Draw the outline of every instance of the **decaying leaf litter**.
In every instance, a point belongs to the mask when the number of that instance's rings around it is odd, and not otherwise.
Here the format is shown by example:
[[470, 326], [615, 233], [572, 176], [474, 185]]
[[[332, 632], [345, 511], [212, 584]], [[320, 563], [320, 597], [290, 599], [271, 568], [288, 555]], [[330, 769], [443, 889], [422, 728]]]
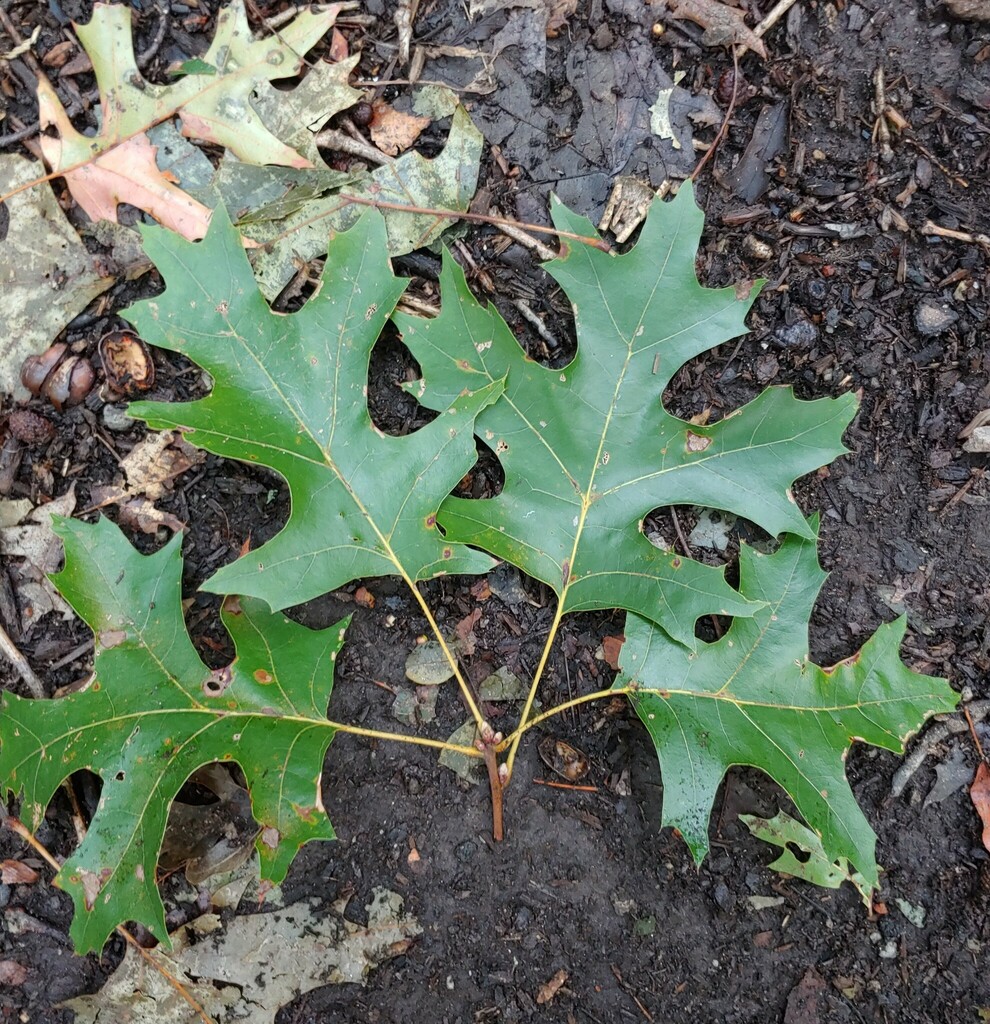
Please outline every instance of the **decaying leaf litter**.
[[549, 976], [549, 975], [550, 974], [546, 975]]

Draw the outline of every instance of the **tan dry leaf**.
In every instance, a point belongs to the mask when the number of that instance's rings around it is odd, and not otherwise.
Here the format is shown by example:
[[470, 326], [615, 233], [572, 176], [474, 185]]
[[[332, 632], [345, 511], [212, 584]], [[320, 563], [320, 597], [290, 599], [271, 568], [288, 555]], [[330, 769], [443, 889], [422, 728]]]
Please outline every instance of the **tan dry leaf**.
[[96, 508], [111, 504], [119, 504], [122, 524], [153, 534], [163, 525], [176, 532], [184, 528], [184, 523], [173, 515], [156, 508], [154, 502], [171, 490], [175, 479], [192, 467], [203, 462], [206, 454], [187, 443], [178, 431], [167, 431], [148, 435], [121, 462], [120, 467], [124, 474], [123, 479], [112, 485], [92, 487], [91, 496]]
[[0, 882], [7, 884], [29, 884], [35, 882], [39, 877], [38, 872], [29, 866], [19, 861], [11, 859], [5, 859], [0, 864]]
[[374, 117], [370, 129], [372, 140], [381, 151], [391, 156], [395, 156], [411, 147], [425, 128], [431, 123], [431, 118], [402, 113], [383, 103], [375, 103], [374, 108]]
[[565, 970], [561, 969], [547, 982], [540, 986], [536, 999], [537, 1004], [543, 1005], [551, 1002], [568, 979], [568, 974]]
[[[205, 236], [211, 211], [176, 186], [172, 178], [158, 169], [155, 158], [157, 150], [144, 133], [133, 137], [95, 158], [92, 162], [62, 173], [74, 198], [94, 222], [104, 219], [117, 222], [117, 205], [125, 202], [146, 211], [164, 226], [190, 240], [198, 240]], [[53, 166], [61, 166], [62, 139], [68, 137], [74, 130], [63, 108], [43, 78], [39, 83], [39, 115], [42, 128], [55, 126], [60, 137], [42, 136], [42, 147], [46, 160]]]
[[62, 562], [62, 542], [53, 532], [51, 526], [52, 515], [71, 516], [76, 504], [74, 485], [65, 494], [45, 504], [29, 510], [16, 524], [0, 528], [0, 556], [8, 567], [24, 620], [24, 636], [48, 612], [57, 611], [66, 622], [75, 618], [74, 613], [49, 580], [48, 574], [57, 570]]
[[667, 0], [668, 9], [675, 19], [689, 20], [705, 29], [701, 41], [707, 46], [727, 46], [741, 43], [765, 60], [767, 53], [763, 41], [745, 23], [743, 11], [716, 0]]

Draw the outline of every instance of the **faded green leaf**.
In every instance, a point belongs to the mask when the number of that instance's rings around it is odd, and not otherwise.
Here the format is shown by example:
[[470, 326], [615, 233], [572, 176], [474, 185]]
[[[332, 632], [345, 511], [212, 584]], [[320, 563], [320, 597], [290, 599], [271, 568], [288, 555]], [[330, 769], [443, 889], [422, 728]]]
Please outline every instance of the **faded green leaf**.
[[22, 797], [22, 815], [33, 831], [39, 827], [56, 788], [73, 772], [88, 768], [104, 780], [100, 804], [83, 841], [58, 874], [55, 881], [72, 896], [76, 908], [70, 933], [78, 951], [99, 950], [117, 923], [139, 920], [162, 942], [169, 942], [156, 883], [156, 864], [171, 801], [191, 773], [212, 761], [236, 761], [245, 774], [253, 813], [261, 828], [257, 843], [263, 878], [280, 883], [300, 846], [309, 840], [335, 838], [319, 794], [324, 756], [334, 734], [325, 715], [346, 620], [324, 631], [311, 631], [249, 599], [227, 603], [222, 618], [235, 644], [236, 657], [229, 667], [212, 671], [202, 663], [185, 629], [181, 607], [181, 534], [154, 555], [141, 556], [112, 523], [104, 519], [93, 525], [63, 519], [55, 525], [66, 546], [66, 568], [53, 578], [64, 596], [95, 633], [95, 681], [84, 691], [53, 700], [27, 700], [4, 692], [0, 704], [4, 726], [0, 757], [0, 789]]
[[[251, 102], [252, 91], [262, 83], [298, 75], [305, 55], [334, 23], [335, 11], [303, 12], [273, 35], [257, 40], [253, 38], [242, 0], [235, 0], [219, 12], [215, 36], [207, 53], [180, 80], [162, 86], [145, 81], [137, 67], [133, 48], [130, 7], [124, 5], [96, 3], [89, 23], [75, 26], [76, 34], [93, 63], [101, 101], [102, 131], [94, 138], [63, 130], [61, 139], [41, 139], [45, 155], [56, 171], [81, 160], [92, 159], [118, 142], [143, 131], [167, 117], [178, 115], [186, 136], [223, 145], [244, 161], [304, 166], [308, 163], [268, 131]], [[50, 117], [57, 117], [61, 128], [67, 119], [55, 94], [42, 78], [39, 83], [39, 96]]]
[[406, 677], [414, 683], [420, 686], [436, 687], [452, 678], [455, 672], [438, 641], [426, 641], [413, 649], [406, 659], [405, 668]]
[[116, 220], [116, 207], [121, 201], [135, 205], [186, 237], [202, 237], [209, 211], [178, 188], [159, 170], [146, 131], [160, 122], [178, 115], [185, 136], [221, 145], [246, 162], [308, 167], [312, 162], [270, 132], [252, 104], [252, 93], [271, 81], [298, 75], [306, 53], [332, 26], [337, 10], [300, 14], [273, 36], [253, 40], [242, 0], [235, 0], [219, 12], [213, 44], [199, 61], [186, 63], [184, 76], [163, 86], [145, 81], [137, 66], [133, 49], [130, 6], [120, 4], [95, 4], [91, 21], [74, 29], [92, 61], [100, 96], [101, 132], [91, 137], [77, 132], [51, 85], [42, 75], [38, 85], [39, 115], [43, 131], [40, 142], [44, 157], [55, 172], [61, 172], [74, 198], [93, 220]]
[[[68, 222], [49, 186], [43, 184], [12, 196], [3, 205], [9, 219], [3, 243], [3, 266], [0, 271], [3, 299], [0, 310], [0, 390], [25, 398], [28, 393], [20, 381], [20, 367], [26, 357], [41, 352], [90, 301], [109, 287], [115, 279], [100, 276], [88, 251]], [[0, 194], [7, 193], [45, 173], [43, 165], [16, 155], [0, 155]]]
[[447, 541], [436, 527], [436, 509], [477, 458], [472, 431], [475, 415], [501, 393], [500, 381], [458, 396], [443, 416], [415, 433], [402, 437], [386, 436], [372, 422], [366, 402], [370, 353], [405, 284], [392, 275], [386, 254], [384, 221], [371, 210], [349, 231], [333, 238], [319, 291], [302, 309], [289, 315], [273, 313], [258, 290], [240, 240], [222, 209], [216, 210], [206, 240], [194, 245], [158, 229], [145, 230], [146, 250], [167, 284], [163, 295], [137, 304], [125, 313], [147, 342], [184, 354], [209, 372], [216, 384], [208, 398], [185, 404], [138, 402], [128, 410], [159, 430], [181, 426], [186, 440], [215, 453], [272, 468], [287, 480], [293, 505], [288, 524], [273, 540], [216, 573], [205, 586], [209, 591], [260, 596], [275, 610], [302, 602], [359, 578], [398, 574], [410, 583], [446, 573], [484, 573], [493, 563], [487, 555]]
[[[442, 312], [433, 320], [400, 314], [394, 318], [424, 374], [410, 389], [430, 408], [443, 408], [463, 389], [506, 378], [505, 397], [478, 417], [478, 434], [498, 456], [506, 476], [502, 493], [488, 500], [447, 499], [439, 516], [449, 538], [484, 548], [546, 583], [557, 593], [565, 612], [618, 607], [639, 613], [663, 626], [680, 643], [693, 647], [696, 619], [710, 613], [748, 615], [757, 607], [726, 584], [723, 571], [653, 547], [643, 533], [643, 518], [654, 508], [682, 503], [702, 504], [744, 516], [771, 532], [810, 533], [788, 487], [797, 478], [842, 454], [841, 435], [856, 409], [853, 395], [805, 403], [786, 388], [773, 388], [712, 426], [695, 426], [669, 414], [660, 403], [664, 389], [685, 361], [745, 331], [744, 318], [753, 298], [740, 299], [733, 288], [707, 289], [698, 284], [693, 263], [704, 219], [686, 184], [672, 203], [654, 202], [635, 249], [618, 257], [581, 244], [563, 246], [563, 256], [546, 266], [573, 303], [578, 343], [577, 357], [563, 370], [548, 369], [528, 358], [496, 310], [475, 301], [457, 264], [446, 254], [441, 280]], [[586, 236], [595, 235], [593, 225], [557, 204], [553, 218], [559, 228]]]
[[[123, 961], [99, 993], [79, 996], [61, 1004], [75, 1012], [77, 1024], [201, 1024], [202, 1018], [191, 1009], [182, 992], [168, 978], [177, 979], [184, 990], [217, 1020], [247, 1024], [273, 1024], [280, 1010], [301, 994], [329, 984], [364, 984], [371, 970], [399, 954], [423, 930], [414, 916], [406, 914], [400, 894], [377, 887], [367, 911], [367, 925], [358, 925], [347, 919], [340, 900], [328, 910], [316, 897], [284, 907], [279, 913], [239, 914], [224, 924], [218, 914], [205, 914], [172, 933], [173, 953], [167, 956], [161, 949], [140, 952], [128, 945]], [[148, 960], [158, 968], [149, 970]]]
[[785, 812], [781, 811], [771, 819], [764, 819], [754, 815], [740, 814], [739, 818], [757, 838], [781, 848], [782, 854], [769, 865], [770, 869], [828, 888], [839, 888], [843, 882], [850, 882], [857, 889], [865, 906], [871, 910], [873, 887], [857, 872], [853, 870], [846, 858], [841, 857], [834, 861], [828, 858], [823, 847], [821, 837]]
[[[483, 139], [463, 107], [456, 108], [447, 142], [440, 155], [430, 160], [414, 152], [406, 153], [349, 186], [345, 191], [361, 197], [422, 208], [466, 211], [475, 193]], [[255, 269], [262, 292], [272, 300], [296, 273], [299, 265], [325, 253], [330, 232], [352, 226], [362, 208], [334, 194], [307, 201], [288, 217], [274, 224], [252, 223], [245, 234], [266, 247], [255, 259]], [[425, 213], [383, 210], [388, 233], [388, 253], [395, 256], [434, 242], [455, 220]], [[229, 209], [241, 208], [236, 195], [226, 194], [221, 181], [220, 193]], [[261, 219], [255, 213], [249, 220]]]
[[825, 577], [816, 558], [817, 522], [809, 521], [810, 538], [789, 536], [774, 555], [764, 555], [744, 545], [740, 557], [740, 593], [761, 605], [751, 618], [736, 618], [722, 639], [691, 652], [636, 615], [628, 616], [615, 688], [635, 687], [629, 699], [655, 743], [664, 779], [663, 824], [678, 828], [699, 863], [708, 851], [708, 819], [717, 788], [730, 765], [747, 765], [761, 769], [782, 786], [821, 841], [829, 862], [846, 857], [869, 885], [876, 886], [875, 837], [845, 778], [845, 757], [852, 742], [863, 742], [901, 753], [907, 740], [931, 714], [952, 710], [959, 698], [943, 680], [918, 674], [901, 664], [898, 652], [907, 625], [904, 618], [880, 627], [858, 653], [828, 670], [812, 664], [808, 650], [808, 620]]
[[[269, 131], [276, 137], [307, 159], [316, 168], [327, 169], [315, 143], [316, 133], [335, 115], [357, 103], [361, 98], [361, 93], [349, 85], [349, 78], [361, 56], [357, 55], [333, 65], [322, 60], [309, 70], [301, 82], [291, 92], [276, 88], [267, 82], [260, 83], [255, 89], [251, 104]], [[250, 157], [250, 163], [262, 163]]]

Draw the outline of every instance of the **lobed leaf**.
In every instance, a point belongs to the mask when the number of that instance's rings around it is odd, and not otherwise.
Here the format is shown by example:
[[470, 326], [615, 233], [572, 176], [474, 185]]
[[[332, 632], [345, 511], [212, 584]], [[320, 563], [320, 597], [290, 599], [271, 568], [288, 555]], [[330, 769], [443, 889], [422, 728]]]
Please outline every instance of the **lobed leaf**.
[[[253, 40], [242, 0], [236, 0], [219, 12], [214, 40], [201, 60], [186, 63], [187, 74], [165, 86], [147, 82], [139, 72], [133, 49], [130, 9], [127, 5], [96, 3], [89, 23], [74, 28], [91, 60], [100, 94], [101, 130], [94, 138], [78, 133], [56, 94], [44, 77], [39, 80], [38, 94], [41, 126], [54, 128], [54, 134], [42, 133], [40, 143], [45, 158], [55, 173], [63, 172], [71, 193], [92, 219], [116, 219], [116, 206], [122, 201], [140, 207], [186, 237], [203, 237], [210, 210], [180, 190], [156, 166], [154, 149], [143, 133], [157, 123], [178, 115], [186, 136], [226, 147], [242, 161], [310, 168], [311, 161], [273, 135], [252, 104], [252, 93], [271, 81], [297, 75], [307, 53], [331, 26], [337, 14], [336, 7], [319, 13], [303, 12], [279, 30], [277, 37]], [[352, 94], [344, 81], [339, 84], [344, 107]]]
[[0, 791], [22, 796], [22, 813], [36, 830], [57, 787], [72, 773], [87, 768], [103, 778], [102, 798], [84, 840], [55, 878], [76, 904], [70, 933], [79, 952], [100, 949], [115, 925], [132, 919], [143, 923], [163, 944], [169, 941], [156, 880], [156, 864], [171, 801], [191, 773], [213, 761], [236, 761], [246, 776], [254, 816], [263, 828], [257, 841], [263, 879], [280, 883], [299, 847], [310, 840], [335, 838], [321, 801], [320, 780], [325, 755], [334, 733], [325, 716], [337, 657], [347, 620], [323, 631], [311, 631], [249, 599], [226, 602], [222, 618], [234, 642], [237, 656], [228, 668], [212, 671], [202, 663], [184, 627], [181, 604], [181, 534], [154, 555], [141, 556], [112, 523], [104, 519], [93, 525], [62, 519], [54, 525], [66, 548], [65, 569], [53, 578], [64, 596], [95, 633], [95, 679], [85, 691], [54, 700], [27, 700], [4, 692], [0, 698], [4, 726], [0, 755]]
[[817, 521], [808, 523], [810, 538], [790, 535], [772, 556], [744, 545], [740, 559], [740, 593], [761, 605], [750, 618], [736, 618], [722, 639], [691, 652], [637, 615], [628, 616], [615, 688], [633, 687], [629, 699], [653, 739], [664, 776], [663, 824], [678, 828], [699, 863], [708, 851], [708, 821], [717, 788], [730, 765], [747, 765], [763, 770], [785, 789], [810, 827], [819, 835], [829, 862], [846, 858], [872, 887], [876, 885], [875, 836], [845, 779], [844, 762], [852, 742], [863, 742], [901, 753], [907, 740], [929, 715], [952, 710], [959, 698], [943, 680], [915, 673], [901, 663], [898, 652], [907, 625], [904, 617], [881, 627], [857, 654], [827, 670], [812, 664], [808, 650], [808, 620], [825, 577], [816, 560]]
[[[585, 245], [563, 246], [562, 257], [546, 265], [572, 302], [579, 348], [573, 361], [562, 370], [551, 370], [529, 359], [495, 309], [479, 305], [449, 253], [443, 259], [441, 316], [429, 320], [404, 314], [393, 318], [423, 370], [422, 381], [411, 389], [429, 408], [444, 408], [459, 391], [506, 378], [504, 398], [478, 415], [478, 432], [502, 463], [506, 482], [498, 497], [481, 501], [447, 498], [439, 515], [449, 539], [481, 547], [543, 581], [557, 593], [564, 612], [621, 607], [655, 621], [680, 643], [693, 648], [695, 620], [709, 613], [749, 615], [758, 607], [727, 584], [723, 571], [654, 547], [643, 534], [643, 519], [652, 509], [685, 502], [715, 507], [748, 518], [771, 533], [811, 534], [788, 488], [797, 477], [826, 464], [844, 451], [840, 436], [856, 411], [853, 395], [807, 402], [796, 399], [790, 389], [774, 388], [712, 426], [696, 426], [670, 415], [660, 402], [664, 389], [685, 361], [745, 331], [744, 319], [754, 295], [741, 299], [733, 288], [709, 289], [698, 284], [693, 263], [704, 219], [686, 183], [672, 203], [654, 202], [636, 246], [623, 256], [611, 255]], [[559, 229], [594, 236], [593, 225], [557, 204], [553, 216]]]
[[446, 539], [436, 527], [436, 512], [443, 499], [477, 460], [472, 430], [476, 415], [502, 393], [499, 380], [457, 395], [442, 416], [410, 436], [387, 436], [372, 423], [367, 404], [367, 376], [371, 351], [405, 285], [392, 275], [386, 252], [385, 224], [377, 212], [366, 212], [351, 230], [332, 239], [319, 291], [301, 310], [291, 314], [273, 313], [260, 293], [238, 236], [221, 207], [215, 212], [207, 237], [199, 244], [186, 243], [155, 228], [144, 232], [146, 250], [167, 284], [164, 293], [125, 312], [148, 342], [184, 354], [209, 371], [216, 384], [207, 399], [185, 404], [140, 402], [128, 410], [157, 429], [180, 428], [189, 442], [214, 453], [273, 468], [287, 480], [293, 505], [288, 524], [273, 540], [216, 573], [205, 586], [209, 591], [257, 596], [277, 610], [302, 602], [361, 578], [397, 574], [411, 583], [445, 573], [481, 573], [493, 566], [489, 556]]

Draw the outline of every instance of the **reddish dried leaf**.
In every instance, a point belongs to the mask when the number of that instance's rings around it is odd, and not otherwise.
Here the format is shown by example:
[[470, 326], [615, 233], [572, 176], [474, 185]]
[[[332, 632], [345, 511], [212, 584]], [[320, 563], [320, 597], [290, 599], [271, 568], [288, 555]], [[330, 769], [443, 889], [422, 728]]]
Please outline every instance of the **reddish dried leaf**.
[[822, 1024], [822, 997], [826, 987], [825, 982], [813, 967], [807, 969], [799, 982], [789, 993], [784, 1016], [784, 1024]]
[[5, 858], [0, 864], [0, 882], [7, 884], [30, 884], [37, 880], [38, 874], [35, 870], [19, 861]]
[[362, 607], [371, 609], [375, 607], [375, 599], [372, 593], [362, 586], [356, 590], [354, 597], [355, 603]]
[[466, 655], [470, 655], [474, 653], [476, 646], [476, 638], [473, 631], [481, 617], [481, 610], [476, 608], [456, 624], [455, 629], [460, 645], [461, 652]]
[[990, 770], [982, 760], [977, 769], [970, 791], [971, 800], [984, 826], [982, 837], [982, 841], [987, 850], [990, 850]]
[[613, 669], [618, 670], [618, 661], [622, 645], [624, 641], [624, 636], [605, 636], [602, 641], [602, 648], [605, 662]]
[[[97, 157], [90, 163], [63, 172], [73, 196], [93, 221], [104, 219], [117, 222], [117, 205], [125, 202], [148, 212], [164, 226], [190, 240], [201, 239], [205, 235], [211, 214], [210, 210], [177, 187], [158, 168], [155, 158], [157, 150], [145, 134], [138, 134]], [[72, 128], [63, 110], [48, 98], [46, 88], [42, 82], [38, 87], [42, 126], [56, 125], [63, 137]], [[62, 138], [42, 136], [42, 148], [48, 161], [55, 167], [61, 164]]]
[[338, 29], [334, 28], [332, 34], [329, 55], [330, 59], [335, 62], [339, 62], [344, 60], [348, 57], [349, 53], [348, 43], [346, 38]]

